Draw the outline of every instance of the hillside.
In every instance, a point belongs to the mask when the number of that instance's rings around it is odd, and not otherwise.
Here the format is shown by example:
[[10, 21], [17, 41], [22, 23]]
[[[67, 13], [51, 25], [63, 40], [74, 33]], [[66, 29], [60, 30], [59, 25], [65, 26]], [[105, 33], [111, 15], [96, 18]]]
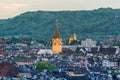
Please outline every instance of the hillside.
[[80, 39], [89, 36], [89, 37], [99, 39], [108, 36], [119, 36], [120, 34], [120, 9], [102, 8], [100, 8], [100, 9], [88, 11], [44, 11], [28, 12], [24, 13], [13, 18], [6, 19], [4, 20], [0, 20], [0, 36], [11, 37], [11, 36], [30, 37], [37, 39], [44, 40], [46, 39], [49, 40], [52, 38], [55, 31], [56, 21], [57, 18], [58, 20], [59, 30], [61, 34], [62, 38], [66, 39], [72, 35], [75, 31], [77, 34], [77, 35]]

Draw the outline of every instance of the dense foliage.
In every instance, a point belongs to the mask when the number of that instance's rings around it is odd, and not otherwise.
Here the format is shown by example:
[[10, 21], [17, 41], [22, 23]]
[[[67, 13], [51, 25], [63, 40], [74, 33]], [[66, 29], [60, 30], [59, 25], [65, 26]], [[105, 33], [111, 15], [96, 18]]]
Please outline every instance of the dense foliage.
[[47, 70], [52, 70], [57, 68], [57, 66], [56, 65], [45, 61], [40, 61], [42, 62], [37, 62], [35, 65], [37, 69], [42, 70], [46, 69]]
[[46, 40], [51, 40], [55, 31], [56, 21], [57, 18], [58, 20], [59, 28], [62, 38], [66, 39], [70, 37], [75, 32], [77, 33], [77, 37], [81, 38], [85, 38], [88, 36], [92, 38], [98, 38], [100, 39], [105, 37], [114, 36], [119, 36], [120, 34], [120, 9], [102, 8], [96, 10], [82, 11], [44, 11], [28, 12], [24, 13], [13, 18], [6, 19], [2, 20], [0, 20], [0, 36], [8, 37], [8, 38], [12, 36], [21, 37], [31, 37], [35, 39]]
[[120, 65], [120, 57], [117, 61], [118, 65], [119, 67]]

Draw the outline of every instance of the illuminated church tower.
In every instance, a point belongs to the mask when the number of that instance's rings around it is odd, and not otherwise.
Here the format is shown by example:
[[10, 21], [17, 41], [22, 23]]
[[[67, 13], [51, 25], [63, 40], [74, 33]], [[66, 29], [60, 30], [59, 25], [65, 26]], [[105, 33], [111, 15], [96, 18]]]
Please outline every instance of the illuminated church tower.
[[75, 32], [73, 38], [72, 35], [69, 39], [68, 44], [70, 45], [72, 41], [76, 41], [77, 39], [76, 33]]
[[54, 36], [52, 40], [52, 49], [53, 53], [58, 53], [62, 52], [62, 39], [59, 33], [58, 28], [58, 24], [56, 20], [56, 30]]

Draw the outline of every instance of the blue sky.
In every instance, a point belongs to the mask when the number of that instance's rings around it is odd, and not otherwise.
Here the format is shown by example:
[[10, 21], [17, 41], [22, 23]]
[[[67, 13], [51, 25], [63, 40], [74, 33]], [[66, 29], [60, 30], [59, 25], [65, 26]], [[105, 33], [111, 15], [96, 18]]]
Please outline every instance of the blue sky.
[[91, 10], [103, 7], [104, 8], [110, 7], [113, 8], [118, 8], [116, 9], [120, 8], [120, 0], [0, 0], [0, 19], [8, 18], [13, 17], [20, 14], [24, 12], [31, 11], [43, 10], [50, 11], [68, 10]]

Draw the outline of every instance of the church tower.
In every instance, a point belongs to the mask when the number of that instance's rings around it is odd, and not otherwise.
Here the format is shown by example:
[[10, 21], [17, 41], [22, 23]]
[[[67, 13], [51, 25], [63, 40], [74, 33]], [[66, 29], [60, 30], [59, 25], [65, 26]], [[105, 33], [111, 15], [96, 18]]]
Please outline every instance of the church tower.
[[76, 33], [75, 32], [73, 38], [72, 35], [69, 39], [68, 44], [70, 45], [72, 41], [76, 41], [77, 39]]
[[58, 53], [62, 52], [62, 39], [59, 32], [58, 27], [58, 22], [56, 20], [56, 30], [52, 40], [52, 49], [53, 53], [57, 54]]
[[77, 37], [75, 32], [74, 35], [74, 40], [77, 40]]
[[74, 40], [72, 36], [69, 38], [69, 40], [68, 44], [70, 45], [73, 40]]

